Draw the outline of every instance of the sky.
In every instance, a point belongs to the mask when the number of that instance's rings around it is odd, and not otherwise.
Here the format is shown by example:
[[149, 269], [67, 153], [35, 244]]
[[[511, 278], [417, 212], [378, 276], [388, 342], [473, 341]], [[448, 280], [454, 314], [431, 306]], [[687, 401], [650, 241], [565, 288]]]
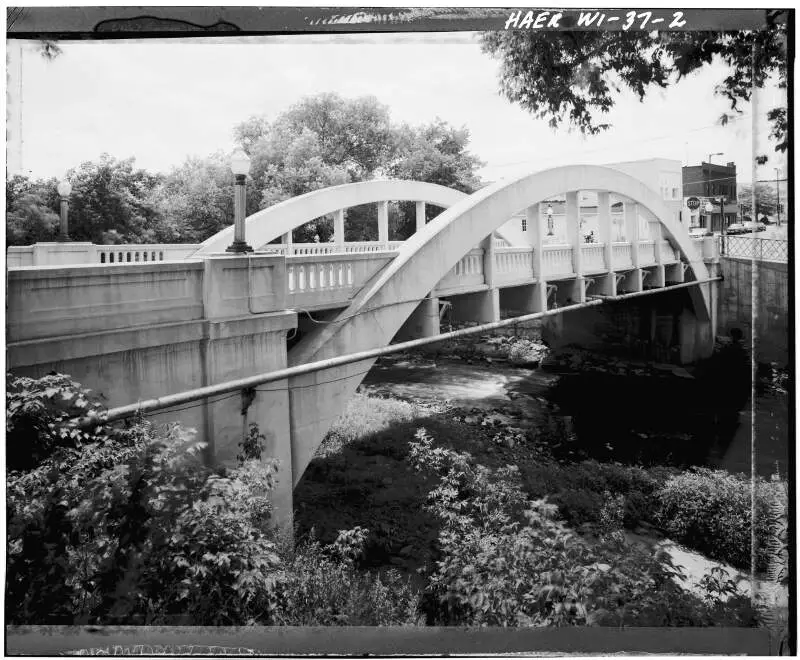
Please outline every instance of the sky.
[[[602, 163], [664, 156], [695, 165], [717, 152], [714, 163], [736, 162], [739, 183], [751, 181], [751, 120], [749, 104], [741, 105], [744, 117], [722, 128], [717, 118], [730, 107], [726, 100], [712, 93], [727, 71], [721, 64], [707, 67], [666, 90], [651, 90], [642, 103], [631, 93], [623, 94], [607, 118], [614, 128], [591, 138], [563, 128], [555, 130], [498, 94], [498, 61], [482, 52], [474, 32], [364, 35], [315, 35], [245, 39], [233, 44], [219, 39], [61, 42], [62, 54], [51, 62], [38, 55], [34, 43], [23, 42], [21, 90], [14, 99], [19, 105], [22, 172], [34, 177], [62, 177], [69, 168], [107, 152], [118, 158], [135, 157], [137, 166], [165, 173], [191, 155], [200, 156], [233, 149], [232, 127], [252, 115], [264, 114], [271, 119], [305, 96], [331, 91], [348, 98], [371, 94], [390, 107], [392, 119], [413, 124], [427, 123], [438, 117], [455, 126], [470, 129], [470, 149], [486, 163], [479, 173], [487, 182], [562, 164]], [[762, 92], [758, 133], [761, 152], [771, 154], [770, 162], [758, 171], [758, 178], [774, 179], [776, 165], [785, 169], [785, 160], [768, 141], [767, 110], [781, 101], [776, 88]]]

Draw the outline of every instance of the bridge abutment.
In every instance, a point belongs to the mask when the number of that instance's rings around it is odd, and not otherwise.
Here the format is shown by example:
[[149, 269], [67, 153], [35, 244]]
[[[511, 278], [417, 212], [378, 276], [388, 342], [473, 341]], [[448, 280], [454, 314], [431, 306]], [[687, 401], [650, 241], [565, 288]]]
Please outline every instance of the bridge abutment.
[[[16, 269], [9, 272], [8, 370], [37, 379], [53, 371], [66, 374], [101, 397], [108, 407], [120, 406], [287, 367], [286, 332], [297, 325], [297, 313], [285, 309], [285, 258], [267, 255], [245, 257], [211, 256], [202, 261], [158, 262], [37, 269]], [[275, 457], [281, 462], [273, 499], [276, 525], [292, 528], [292, 487], [289, 398], [286, 380], [263, 387], [245, 397], [238, 391], [151, 415], [148, 419], [157, 425], [174, 421], [197, 431], [197, 439], [207, 443], [206, 456], [211, 463], [233, 466], [250, 423], [256, 422], [265, 437], [264, 458]]]

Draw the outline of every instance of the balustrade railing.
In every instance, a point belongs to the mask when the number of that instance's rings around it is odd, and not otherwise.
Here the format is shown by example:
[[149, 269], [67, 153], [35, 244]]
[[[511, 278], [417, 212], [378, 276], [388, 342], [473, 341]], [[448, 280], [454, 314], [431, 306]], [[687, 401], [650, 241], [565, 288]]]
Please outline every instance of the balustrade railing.
[[344, 262], [330, 262], [326, 263], [302, 263], [287, 265], [287, 288], [289, 293], [302, 292], [309, 290], [318, 290], [340, 288], [353, 286], [353, 264]]
[[612, 245], [612, 257], [614, 269], [627, 268], [633, 268], [631, 249], [631, 244], [626, 242], [625, 243], [619, 242]]
[[483, 259], [484, 250], [480, 248], [474, 248], [461, 259], [439, 283], [437, 286], [438, 291], [454, 288], [474, 286], [484, 284]]
[[605, 260], [605, 245], [602, 243], [593, 243], [589, 244], [585, 244], [581, 246], [583, 263], [583, 271], [588, 273], [597, 272], [603, 272], [608, 270]]
[[287, 305], [291, 308], [329, 307], [346, 304], [353, 295], [381, 268], [395, 257], [385, 252], [377, 254], [367, 253], [347, 255], [338, 254], [328, 255], [297, 255], [286, 257], [286, 273]]
[[498, 248], [495, 253], [495, 278], [500, 282], [520, 281], [531, 280], [533, 276], [533, 247], [515, 247], [513, 248]]
[[338, 244], [329, 242], [323, 243], [267, 244], [260, 248], [257, 252], [280, 254], [288, 256], [340, 254], [350, 254], [373, 253], [398, 250], [404, 241], [363, 241]]
[[573, 250], [572, 246], [566, 245], [545, 245], [542, 250], [542, 262], [543, 276], [562, 275], [573, 273]]
[[38, 243], [28, 246], [12, 246], [7, 249], [7, 267], [54, 266], [66, 266], [84, 264], [117, 264], [183, 260], [192, 255], [200, 246], [195, 244], [139, 244], [97, 245], [87, 242], [66, 242], [62, 243]]
[[654, 240], [640, 240], [639, 245], [639, 261], [640, 265], [649, 265], [656, 264], [656, 245]]
[[146, 262], [180, 260], [184, 259], [191, 255], [199, 246], [178, 244], [172, 245], [147, 245], [130, 244], [126, 245], [102, 246], [94, 246], [96, 256], [95, 261], [102, 264]]

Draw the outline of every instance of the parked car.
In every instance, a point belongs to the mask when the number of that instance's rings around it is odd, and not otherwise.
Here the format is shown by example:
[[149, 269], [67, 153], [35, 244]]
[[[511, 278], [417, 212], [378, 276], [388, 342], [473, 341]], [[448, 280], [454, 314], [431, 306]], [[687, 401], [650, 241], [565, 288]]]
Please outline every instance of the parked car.
[[745, 228], [745, 232], [748, 233], [755, 231], [756, 232], [765, 231], [767, 226], [763, 223], [758, 221], [755, 222], [751, 221], [743, 223]]
[[706, 228], [702, 227], [690, 227], [689, 232], [690, 236], [694, 238], [698, 238], [712, 235], [712, 232]]
[[746, 233], [749, 231], [745, 226], [745, 223], [733, 223], [727, 226], [726, 232], [728, 235], [732, 235]]

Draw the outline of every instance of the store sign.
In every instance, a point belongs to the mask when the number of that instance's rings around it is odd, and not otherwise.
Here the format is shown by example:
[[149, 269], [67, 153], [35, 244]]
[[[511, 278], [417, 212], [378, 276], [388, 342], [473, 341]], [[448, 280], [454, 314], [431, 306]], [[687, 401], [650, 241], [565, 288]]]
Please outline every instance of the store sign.
[[700, 200], [696, 197], [689, 197], [686, 201], [686, 206], [691, 210], [695, 210], [699, 208], [701, 204]]

